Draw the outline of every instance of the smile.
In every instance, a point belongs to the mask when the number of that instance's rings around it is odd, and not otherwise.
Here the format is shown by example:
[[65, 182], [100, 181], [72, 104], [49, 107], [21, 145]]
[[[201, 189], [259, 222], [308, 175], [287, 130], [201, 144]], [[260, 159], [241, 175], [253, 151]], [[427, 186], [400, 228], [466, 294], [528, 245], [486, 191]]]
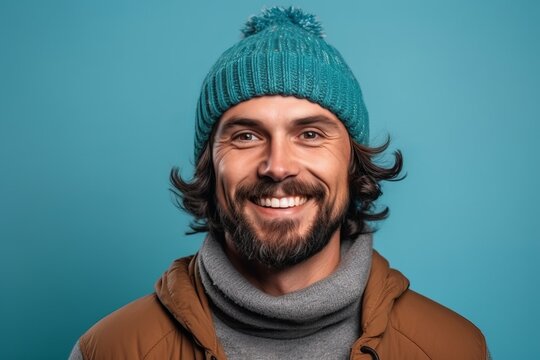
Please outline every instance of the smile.
[[253, 201], [260, 206], [264, 207], [279, 208], [287, 208], [299, 206], [305, 204], [308, 198], [301, 196], [291, 196], [287, 197], [275, 198], [276, 197], [268, 198], [260, 198]]

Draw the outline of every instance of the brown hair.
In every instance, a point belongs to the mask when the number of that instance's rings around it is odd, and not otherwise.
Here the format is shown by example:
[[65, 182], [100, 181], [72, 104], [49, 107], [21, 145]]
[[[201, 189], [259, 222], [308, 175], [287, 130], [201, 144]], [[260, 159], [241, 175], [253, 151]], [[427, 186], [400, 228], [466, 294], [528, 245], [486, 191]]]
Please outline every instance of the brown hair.
[[[389, 181], [401, 181], [405, 176], [399, 176], [402, 169], [403, 159], [401, 152], [397, 150], [393, 152], [394, 160], [392, 165], [388, 167], [376, 164], [375, 160], [387, 149], [390, 143], [389, 137], [383, 145], [373, 148], [359, 144], [351, 140], [352, 155], [349, 173], [349, 181], [350, 201], [342, 227], [342, 237], [347, 238], [355, 238], [360, 234], [374, 231], [366, 222], [383, 220], [388, 217], [389, 211], [387, 206], [378, 212], [374, 202], [383, 194], [379, 183], [384, 180]], [[180, 174], [180, 170], [177, 166], [172, 168], [170, 173], [171, 189], [175, 197], [176, 205], [194, 217], [190, 225], [191, 230], [185, 233], [192, 234], [203, 232], [207, 232], [218, 237], [223, 231], [215, 201], [215, 177], [211, 155], [211, 146], [207, 143], [196, 165], [195, 172], [192, 181], [185, 181]]]

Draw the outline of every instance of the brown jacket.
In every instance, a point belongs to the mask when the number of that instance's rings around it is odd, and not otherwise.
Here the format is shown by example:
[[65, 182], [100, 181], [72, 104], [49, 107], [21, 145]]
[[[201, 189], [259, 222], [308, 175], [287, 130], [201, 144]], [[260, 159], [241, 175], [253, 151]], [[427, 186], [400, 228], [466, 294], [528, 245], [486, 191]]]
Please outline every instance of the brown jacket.
[[[114, 312], [97, 323], [79, 339], [80, 350], [85, 360], [126, 359], [191, 359], [204, 360], [226, 359], [224, 351], [215, 333], [211, 311], [197, 271], [195, 257], [178, 259], [156, 284], [156, 293], [137, 300]], [[408, 280], [399, 272], [390, 268], [387, 261], [375, 251], [370, 276], [363, 296], [361, 321], [362, 335], [352, 346], [350, 360], [426, 360], [430, 359], [443, 360], [485, 360], [488, 356], [484, 337], [480, 331], [469, 321], [448, 309], [408, 289]]]

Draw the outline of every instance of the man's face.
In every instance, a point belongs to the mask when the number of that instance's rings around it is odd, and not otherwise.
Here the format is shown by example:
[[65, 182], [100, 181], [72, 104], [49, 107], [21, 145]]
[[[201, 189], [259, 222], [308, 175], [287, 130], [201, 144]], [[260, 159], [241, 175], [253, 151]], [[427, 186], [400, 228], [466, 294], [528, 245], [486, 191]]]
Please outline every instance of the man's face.
[[343, 124], [329, 111], [314, 103], [293, 97], [265, 96], [243, 102], [227, 110], [219, 121], [213, 140], [212, 155], [216, 181], [217, 206], [224, 226], [227, 240], [234, 245], [236, 252], [245, 259], [254, 260], [272, 268], [283, 268], [303, 261], [321, 250], [333, 236], [339, 236], [339, 229], [348, 205], [348, 173], [351, 151], [348, 133]]

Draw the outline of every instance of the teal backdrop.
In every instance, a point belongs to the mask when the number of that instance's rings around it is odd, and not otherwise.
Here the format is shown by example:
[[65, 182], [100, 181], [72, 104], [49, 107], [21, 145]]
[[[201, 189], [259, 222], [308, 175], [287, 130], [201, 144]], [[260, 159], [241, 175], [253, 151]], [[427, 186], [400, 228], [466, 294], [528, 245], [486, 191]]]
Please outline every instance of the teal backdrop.
[[[167, 177], [172, 166], [181, 166], [184, 176], [192, 173], [193, 120], [199, 88], [205, 74], [221, 52], [240, 38], [239, 30], [248, 17], [270, 3], [262, 1], [73, 1], [0, 1], [0, 189], [1, 359], [66, 359], [78, 336], [104, 315], [153, 289], [154, 282], [174, 259], [197, 251], [202, 236], [184, 236], [189, 218], [173, 206]], [[304, 0], [291, 3], [320, 16], [328, 41], [340, 49], [361, 83], [371, 120], [373, 145], [392, 137], [392, 148], [403, 150], [407, 178], [402, 182], [384, 184], [382, 203], [391, 207], [391, 216], [379, 226], [374, 246], [410, 279], [412, 288], [463, 314], [484, 331], [495, 359], [533, 359], [540, 353], [540, 288], [539, 165], [540, 3], [536, 1], [463, 0], [457, 1], [324, 1]]]

